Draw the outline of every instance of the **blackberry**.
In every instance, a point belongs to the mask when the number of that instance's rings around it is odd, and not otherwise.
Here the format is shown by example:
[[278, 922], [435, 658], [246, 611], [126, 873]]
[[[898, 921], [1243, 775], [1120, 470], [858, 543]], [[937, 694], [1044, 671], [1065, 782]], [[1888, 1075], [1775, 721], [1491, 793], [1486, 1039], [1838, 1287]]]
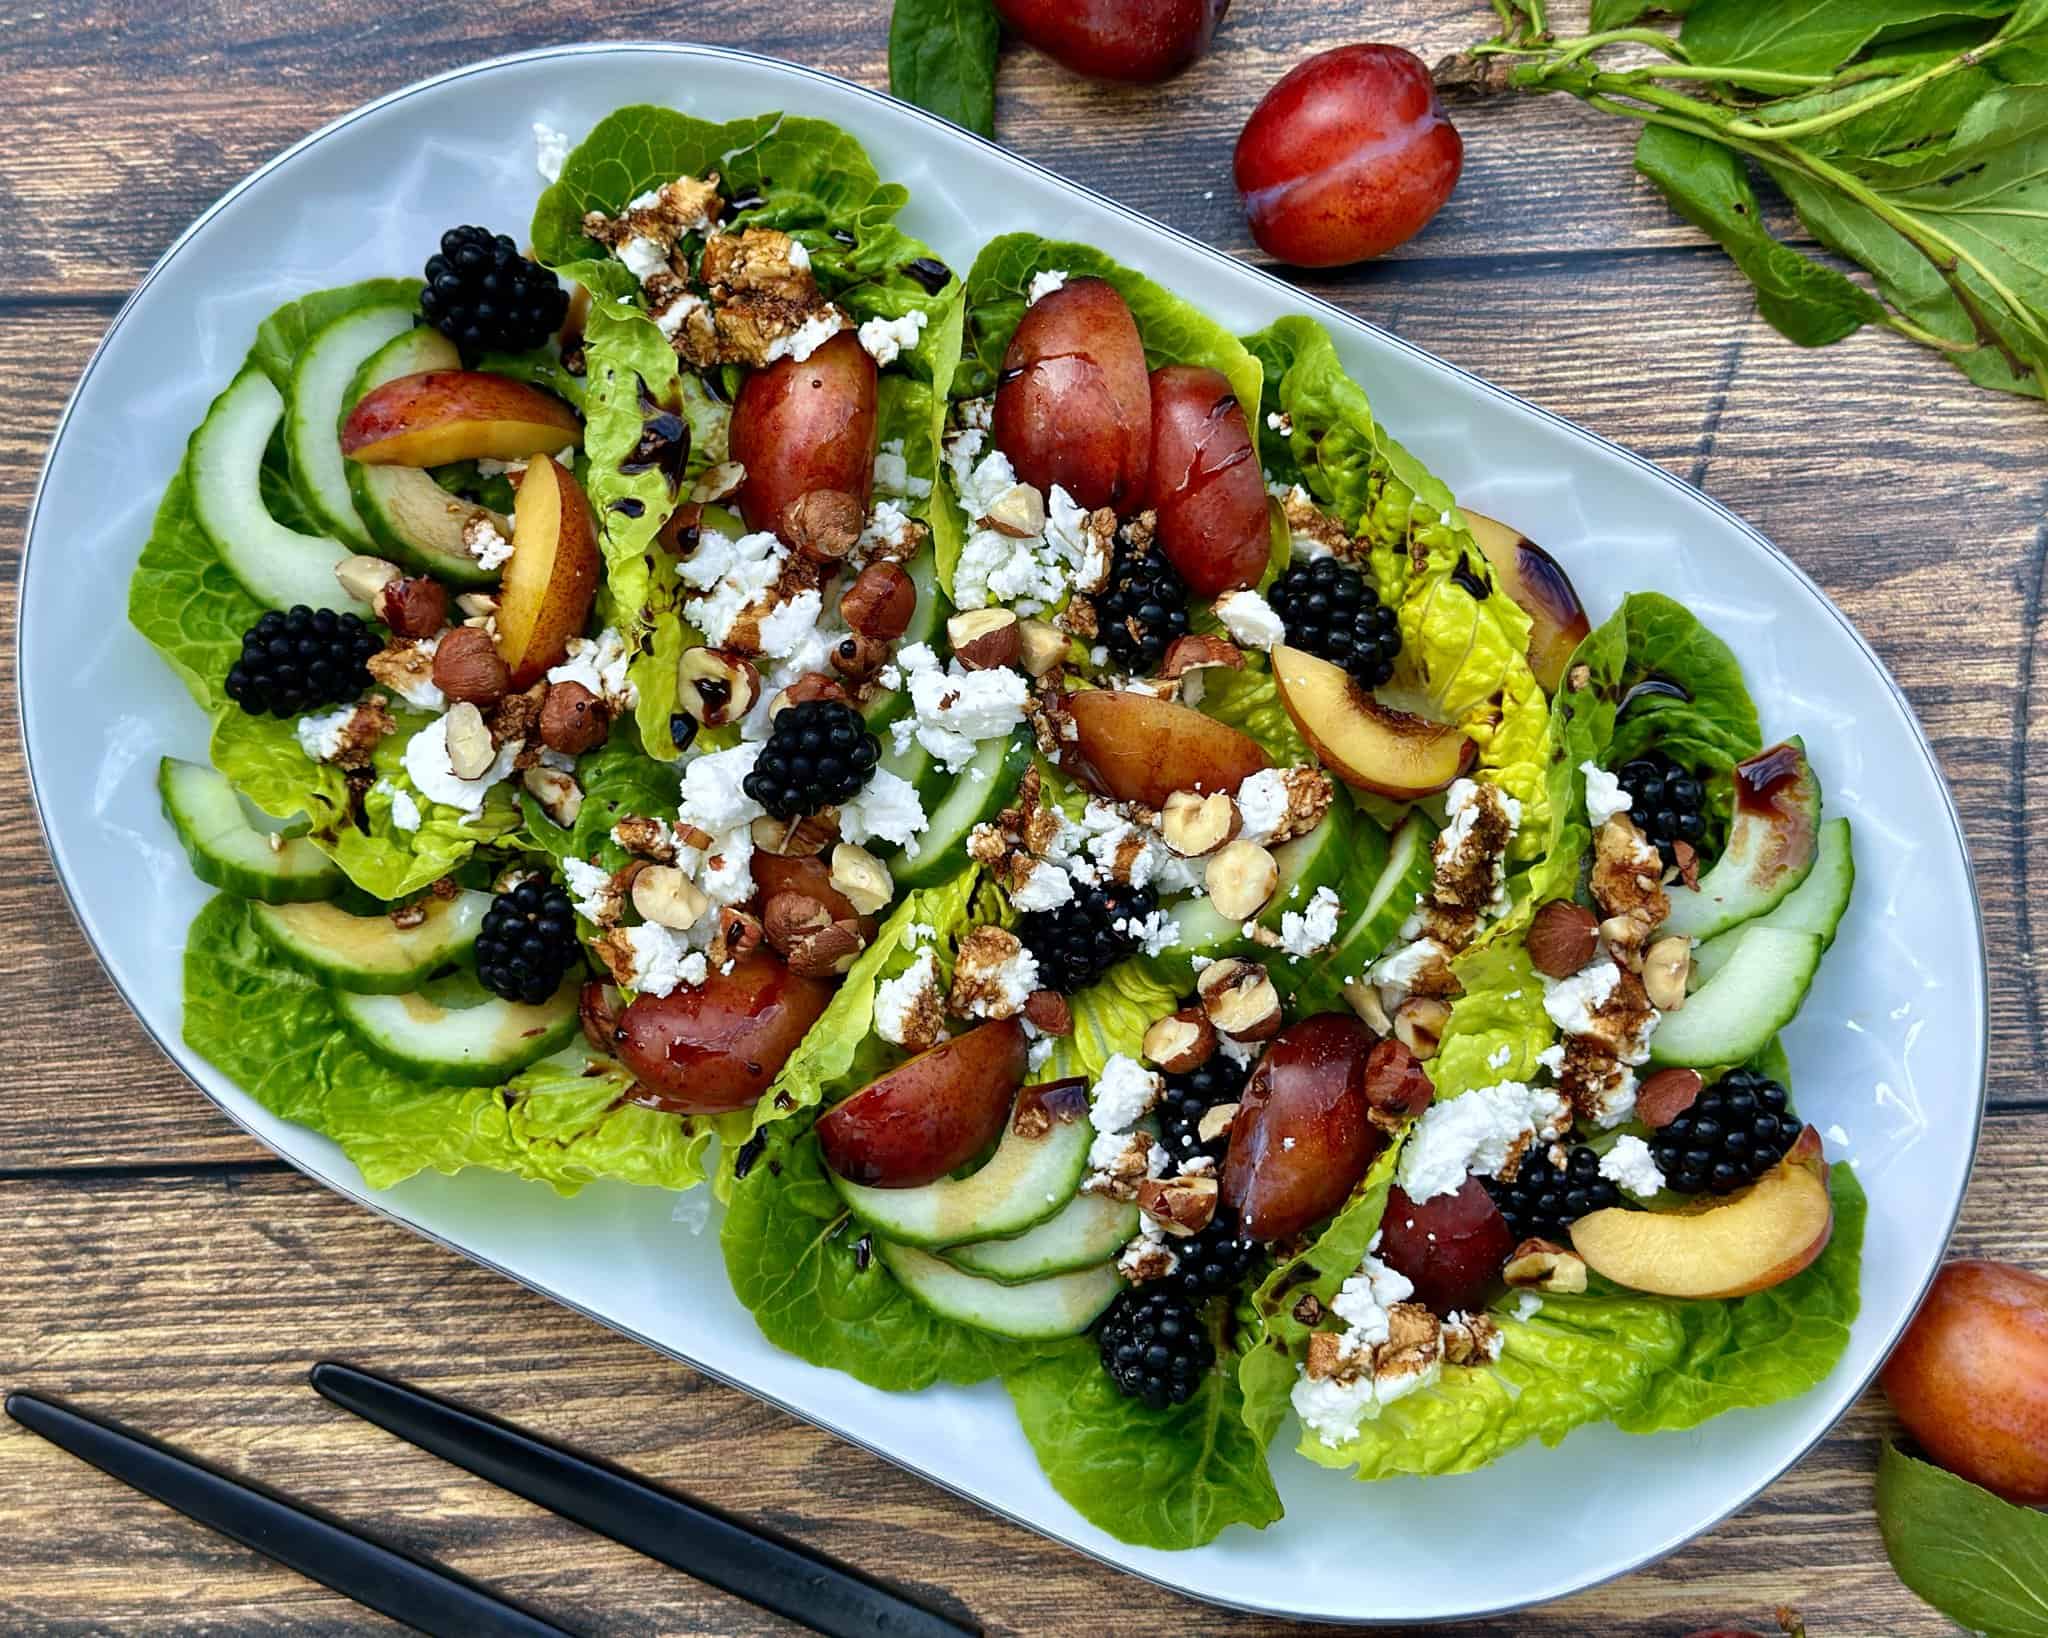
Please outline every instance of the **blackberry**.
[[1651, 1136], [1651, 1152], [1670, 1189], [1684, 1194], [1728, 1193], [1759, 1177], [1781, 1159], [1799, 1133], [1799, 1123], [1788, 1111], [1787, 1089], [1755, 1071], [1739, 1068], [1701, 1092], [1688, 1109]]
[[1097, 1341], [1103, 1366], [1121, 1392], [1157, 1411], [1186, 1402], [1215, 1362], [1214, 1346], [1194, 1307], [1185, 1298], [1156, 1286], [1120, 1293], [1098, 1325]]
[[1151, 673], [1161, 666], [1169, 644], [1189, 631], [1187, 587], [1156, 542], [1139, 554], [1120, 547], [1115, 555], [1108, 584], [1093, 598], [1100, 638], [1117, 664], [1136, 674]]
[[1135, 951], [1139, 942], [1130, 927], [1152, 915], [1157, 908], [1157, 896], [1151, 888], [1137, 888], [1111, 881], [1100, 886], [1077, 886], [1073, 898], [1053, 909], [1027, 912], [1020, 918], [1016, 934], [1038, 961], [1041, 983], [1063, 994], [1073, 994], [1096, 982], [1112, 965]]
[[879, 760], [880, 746], [856, 711], [837, 700], [810, 700], [785, 708], [775, 717], [770, 737], [743, 783], [744, 793], [778, 819], [796, 818], [850, 799], [865, 785]]
[[1331, 555], [1288, 568], [1273, 584], [1268, 599], [1285, 626], [1288, 643], [1342, 666], [1363, 689], [1377, 688], [1390, 679], [1402, 646], [1396, 611], [1380, 601], [1360, 574]]
[[1674, 843], [1682, 839], [1697, 849], [1705, 833], [1704, 788], [1698, 776], [1661, 752], [1652, 752], [1626, 763], [1616, 774], [1618, 782], [1631, 798], [1629, 816], [1658, 849], [1666, 863], [1676, 863]]
[[1618, 1187], [1600, 1174], [1600, 1156], [1587, 1145], [1574, 1145], [1562, 1167], [1553, 1162], [1548, 1149], [1532, 1150], [1524, 1159], [1512, 1183], [1489, 1177], [1482, 1181], [1518, 1241], [1532, 1236], [1561, 1240], [1571, 1223], [1593, 1211], [1622, 1204]]
[[1197, 1134], [1200, 1121], [1211, 1108], [1240, 1099], [1248, 1074], [1248, 1068], [1220, 1052], [1189, 1073], [1168, 1075], [1158, 1109], [1164, 1144], [1172, 1157], [1181, 1164], [1205, 1154], [1220, 1163], [1228, 1150], [1228, 1134], [1203, 1143]]
[[318, 708], [354, 700], [370, 682], [365, 663], [382, 645], [358, 616], [299, 605], [287, 612], [268, 611], [243, 635], [241, 655], [226, 674], [225, 691], [248, 715], [287, 718]]
[[479, 226], [458, 226], [442, 234], [439, 252], [428, 259], [419, 307], [426, 320], [472, 357], [486, 350], [524, 351], [541, 345], [560, 328], [567, 314], [568, 294], [554, 274], [521, 255], [511, 238]]
[[1178, 1260], [1176, 1270], [1166, 1283], [1194, 1302], [1237, 1286], [1246, 1278], [1259, 1254], [1259, 1244], [1241, 1231], [1236, 1211], [1219, 1203], [1210, 1222], [1194, 1235], [1171, 1243]]
[[479, 978], [489, 990], [507, 1000], [535, 1005], [552, 997], [579, 951], [573, 905], [563, 888], [535, 875], [496, 895], [484, 918], [475, 946]]

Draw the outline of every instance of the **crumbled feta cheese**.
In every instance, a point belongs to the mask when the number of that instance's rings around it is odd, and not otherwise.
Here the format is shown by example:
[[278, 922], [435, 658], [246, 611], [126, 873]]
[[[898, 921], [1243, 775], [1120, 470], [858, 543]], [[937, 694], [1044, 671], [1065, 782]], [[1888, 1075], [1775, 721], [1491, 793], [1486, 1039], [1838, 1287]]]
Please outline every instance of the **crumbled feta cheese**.
[[638, 703], [637, 688], [627, 679], [631, 657], [620, 631], [607, 625], [595, 639], [576, 637], [567, 641], [565, 662], [550, 669], [545, 678], [551, 684], [574, 681], [618, 709], [629, 710]]
[[1535, 1292], [1525, 1291], [1518, 1296], [1513, 1313], [1514, 1318], [1525, 1323], [1543, 1309], [1542, 1299]]
[[1132, 1285], [1170, 1277], [1179, 1268], [1179, 1255], [1168, 1242], [1164, 1228], [1147, 1218], [1139, 1234], [1125, 1246], [1116, 1261], [1117, 1268]]
[[1160, 956], [1180, 943], [1181, 927], [1167, 910], [1155, 909], [1143, 918], [1123, 918], [1114, 923], [1115, 928], [1133, 941], [1139, 951], [1150, 957]]
[[716, 835], [737, 829], [766, 814], [764, 809], [743, 791], [743, 781], [752, 771], [763, 747], [757, 743], [747, 743], [722, 751], [705, 754], [688, 763], [682, 774], [679, 821]]
[[1488, 1055], [1486, 1062], [1489, 1068], [1497, 1071], [1505, 1067], [1514, 1057], [1514, 1049], [1512, 1045], [1504, 1043]]
[[347, 729], [358, 708], [354, 703], [348, 703], [322, 715], [303, 717], [297, 722], [294, 732], [300, 747], [311, 760], [320, 763], [331, 761], [343, 748]]
[[878, 367], [886, 367], [896, 362], [902, 352], [915, 348], [928, 321], [928, 314], [920, 309], [914, 309], [893, 320], [879, 317], [870, 318], [861, 324], [858, 331], [859, 342]]
[[642, 285], [659, 275], [670, 274], [669, 255], [668, 250], [656, 241], [636, 235], [625, 240], [616, 253], [619, 259]]
[[690, 950], [686, 942], [669, 928], [650, 922], [619, 930], [630, 949], [632, 964], [627, 986], [638, 992], [665, 998], [680, 986], [703, 985], [709, 973], [705, 954]]
[[1268, 650], [1285, 640], [1285, 627], [1277, 614], [1257, 591], [1246, 589], [1231, 592], [1215, 601], [1215, 613], [1235, 641], [1245, 648]]
[[1561, 1132], [1570, 1120], [1569, 1107], [1554, 1090], [1531, 1088], [1522, 1082], [1506, 1081], [1432, 1104], [1415, 1124], [1399, 1161], [1399, 1183], [1415, 1204], [1459, 1190], [1468, 1174], [1490, 1176], [1529, 1148], [1539, 1135]]
[[1409, 1278], [1368, 1254], [1357, 1273], [1348, 1277], [1331, 1303], [1331, 1310], [1346, 1323], [1357, 1340], [1377, 1345], [1389, 1339], [1388, 1309], [1412, 1297], [1415, 1289]]
[[1106, 1062], [1092, 1089], [1091, 1119], [1098, 1132], [1121, 1133], [1128, 1131], [1155, 1106], [1164, 1086], [1163, 1077], [1128, 1056], [1117, 1053]]
[[723, 644], [740, 615], [778, 584], [789, 550], [772, 532], [760, 531], [732, 540], [716, 529], [700, 531], [696, 550], [676, 566], [681, 582], [702, 594], [685, 600], [682, 615], [713, 644]]
[[764, 365], [786, 358], [800, 362], [806, 360], [820, 347], [847, 326], [847, 318], [838, 308], [832, 307], [809, 316], [797, 330], [773, 341], [763, 355]]
[[[715, 837], [706, 851], [698, 884], [707, 896], [712, 909], [741, 903], [753, 896], [754, 884], [751, 872], [751, 860], [755, 850], [750, 826], [740, 825]], [[707, 927], [715, 922], [715, 916], [708, 912], [698, 925]]]
[[771, 658], [787, 658], [815, 630], [823, 610], [821, 593], [815, 589], [805, 589], [792, 598], [777, 604], [759, 622], [760, 653]]
[[1609, 958], [1591, 965], [1564, 979], [1545, 979], [1545, 1011], [1561, 1033], [1569, 1035], [1588, 1035], [1597, 1033], [1600, 1027], [1594, 1013], [1608, 1000], [1620, 983], [1621, 973], [1617, 964]]
[[652, 316], [657, 327], [664, 337], [673, 340], [697, 311], [705, 308], [706, 304], [702, 298], [690, 292], [679, 292], [653, 310]]
[[905, 439], [898, 437], [880, 443], [873, 467], [875, 490], [883, 496], [922, 498], [931, 494], [931, 479], [910, 475], [905, 452]]
[[876, 989], [873, 1016], [876, 1033], [884, 1040], [898, 1046], [911, 1045], [922, 1026], [919, 1020], [928, 1020], [932, 1010], [941, 1005], [936, 966], [936, 950], [927, 946], [918, 953], [911, 966], [898, 976], [880, 981]]
[[1033, 1074], [1042, 1069], [1052, 1056], [1057, 1044], [1055, 1038], [1048, 1036], [1043, 1036], [1031, 1042], [1027, 1049], [1027, 1070]]
[[1062, 868], [1043, 860], [1032, 860], [1022, 881], [1011, 890], [1010, 899], [1013, 907], [1022, 912], [1051, 910], [1070, 901], [1075, 894], [1072, 879]]
[[489, 571], [498, 569], [513, 556], [514, 543], [501, 533], [488, 516], [478, 514], [471, 517], [464, 526], [462, 540], [464, 547], [482, 569]]
[[379, 779], [372, 789], [387, 796], [390, 803], [390, 816], [394, 828], [410, 833], [420, 829], [423, 815], [411, 793], [385, 779]]
[[1298, 913], [1292, 910], [1283, 911], [1280, 931], [1281, 947], [1292, 958], [1301, 959], [1327, 948], [1337, 937], [1342, 901], [1332, 889], [1324, 885], [1317, 890], [1305, 911]]
[[1588, 759], [1580, 764], [1580, 768], [1585, 777], [1587, 815], [1590, 823], [1596, 830], [1618, 814], [1629, 812], [1632, 807], [1632, 795], [1622, 788], [1616, 776]]
[[1236, 798], [1241, 820], [1240, 839], [1263, 845], [1279, 831], [1288, 819], [1289, 801], [1285, 769], [1264, 769], [1248, 777], [1239, 787]]
[[531, 126], [535, 144], [535, 164], [538, 172], [544, 180], [551, 184], [559, 180], [563, 166], [572, 146], [567, 133], [536, 120]]
[[927, 828], [928, 820], [914, 785], [885, 769], [877, 769], [862, 789], [839, 807], [841, 836], [856, 843], [878, 838], [904, 848], [913, 858], [917, 852], [914, 837]]
[[447, 718], [443, 715], [418, 732], [408, 742], [403, 757], [403, 766], [414, 787], [431, 801], [471, 814], [479, 812], [491, 787], [509, 776], [524, 741], [510, 740], [500, 747], [490, 767], [477, 779], [462, 779], [452, 768], [446, 742]]
[[1422, 937], [1396, 947], [1377, 960], [1368, 971], [1368, 981], [1380, 989], [1383, 1004], [1397, 1008], [1424, 976], [1447, 969], [1450, 952], [1434, 938]]
[[1027, 305], [1034, 305], [1046, 296], [1064, 287], [1070, 275], [1064, 270], [1048, 269], [1034, 275], [1027, 288]]
[[1033, 540], [1017, 538], [994, 529], [975, 529], [962, 551], [955, 569], [955, 595], [961, 608], [976, 608], [997, 604], [1029, 603], [1042, 607], [1057, 601], [1066, 593], [1067, 581], [1059, 563]]
[[603, 925], [615, 919], [619, 898], [611, 873], [588, 861], [567, 856], [561, 861], [564, 878], [576, 912], [591, 923]]
[[1640, 1137], [1624, 1133], [1600, 1162], [1600, 1175], [1640, 1199], [1650, 1199], [1664, 1188], [1665, 1178], [1653, 1157], [1647, 1143]]
[[913, 738], [954, 773], [971, 761], [979, 741], [1008, 736], [1023, 720], [1030, 684], [1021, 672], [1007, 668], [968, 672], [955, 662], [949, 670], [942, 669], [930, 646], [920, 643], [900, 651], [895, 660], [908, 682], [914, 714], [892, 726], [900, 750]]

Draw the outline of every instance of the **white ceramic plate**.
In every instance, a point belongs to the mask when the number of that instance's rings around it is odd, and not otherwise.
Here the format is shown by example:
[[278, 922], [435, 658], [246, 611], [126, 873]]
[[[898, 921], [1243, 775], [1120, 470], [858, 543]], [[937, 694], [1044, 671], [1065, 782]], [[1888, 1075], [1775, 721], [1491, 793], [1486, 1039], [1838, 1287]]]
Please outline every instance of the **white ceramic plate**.
[[[1987, 1036], [1981, 931], [1959, 822], [1927, 743], [1883, 666], [1817, 588], [1752, 529], [1667, 473], [1300, 293], [897, 102], [812, 72], [741, 54], [690, 47], [585, 46], [486, 63], [386, 97], [318, 132], [240, 184], [178, 241], [115, 320], [62, 422], [29, 525], [18, 655], [26, 743], [50, 847], [81, 922], [118, 987], [169, 1055], [234, 1119], [314, 1178], [528, 1285], [1026, 1524], [1119, 1566], [1215, 1602], [1325, 1620], [1405, 1622], [1464, 1616], [1560, 1597], [1666, 1554], [1755, 1495], [1821, 1437], [1871, 1378], [1932, 1275], [1959, 1207], [1979, 1127]], [[421, 1177], [374, 1197], [332, 1143], [272, 1116], [180, 1045], [179, 961], [188, 921], [206, 897], [158, 814], [153, 778], [160, 753], [204, 756], [205, 724], [182, 688], [121, 617], [123, 588], [184, 441], [274, 305], [310, 289], [417, 269], [444, 226], [477, 220], [518, 234], [538, 195], [531, 121], [581, 134], [615, 106], [662, 102], [717, 120], [783, 107], [841, 122], [913, 196], [904, 224], [962, 271], [986, 239], [1017, 228], [1100, 244], [1242, 332], [1313, 306], [1390, 426], [1477, 508], [1512, 521], [1562, 557], [1598, 620], [1630, 589], [1659, 589], [1686, 601], [1740, 652], [1769, 733], [1805, 732], [1834, 811], [1854, 816], [1860, 881], [1850, 917], [1788, 1041], [1800, 1106], [1854, 1161], [1871, 1199], [1860, 1316], [1846, 1360], [1824, 1386], [1796, 1401], [1652, 1439], [1587, 1428], [1553, 1451], [1527, 1446], [1478, 1476], [1363, 1486], [1294, 1457], [1291, 1427], [1274, 1446], [1286, 1521], [1181, 1555], [1128, 1548], [1080, 1521], [1041, 1477], [998, 1385], [890, 1397], [775, 1351], [728, 1292], [706, 1191], [680, 1198], [614, 1184], [562, 1203], [539, 1186], [481, 1174]], [[1503, 1554], [1541, 1517], [1544, 1553]]]

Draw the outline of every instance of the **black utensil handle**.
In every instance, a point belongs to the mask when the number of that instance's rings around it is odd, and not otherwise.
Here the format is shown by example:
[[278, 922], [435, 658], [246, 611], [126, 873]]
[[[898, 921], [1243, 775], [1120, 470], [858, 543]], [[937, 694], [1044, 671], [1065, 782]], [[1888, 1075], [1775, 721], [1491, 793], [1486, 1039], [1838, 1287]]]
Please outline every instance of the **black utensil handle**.
[[833, 1638], [970, 1638], [979, 1631], [924, 1608], [846, 1568], [614, 1466], [556, 1446], [518, 1427], [387, 1377], [328, 1360], [313, 1367], [310, 1379], [318, 1392], [341, 1407], [486, 1480], [654, 1559]]
[[325, 1586], [387, 1616], [439, 1638], [571, 1638], [565, 1630], [524, 1611], [465, 1578], [402, 1553], [258, 1487], [229, 1476], [169, 1446], [38, 1395], [18, 1391], [6, 1395], [5, 1410], [19, 1424], [138, 1491]]

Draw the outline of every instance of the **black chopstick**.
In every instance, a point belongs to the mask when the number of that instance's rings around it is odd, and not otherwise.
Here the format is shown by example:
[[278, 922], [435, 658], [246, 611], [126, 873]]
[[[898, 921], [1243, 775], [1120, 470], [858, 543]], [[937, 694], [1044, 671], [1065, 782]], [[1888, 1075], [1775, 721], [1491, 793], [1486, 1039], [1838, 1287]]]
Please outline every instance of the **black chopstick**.
[[328, 1400], [452, 1464], [660, 1562], [833, 1638], [970, 1638], [980, 1630], [928, 1610], [845, 1567], [607, 1463], [563, 1449], [515, 1426], [386, 1377], [328, 1360], [312, 1368], [311, 1383]]
[[387, 1546], [254, 1485], [229, 1476], [184, 1453], [111, 1423], [28, 1392], [8, 1393], [4, 1407], [10, 1418], [89, 1464], [179, 1512], [357, 1602], [438, 1638], [568, 1638], [566, 1630], [521, 1610], [468, 1579]]

